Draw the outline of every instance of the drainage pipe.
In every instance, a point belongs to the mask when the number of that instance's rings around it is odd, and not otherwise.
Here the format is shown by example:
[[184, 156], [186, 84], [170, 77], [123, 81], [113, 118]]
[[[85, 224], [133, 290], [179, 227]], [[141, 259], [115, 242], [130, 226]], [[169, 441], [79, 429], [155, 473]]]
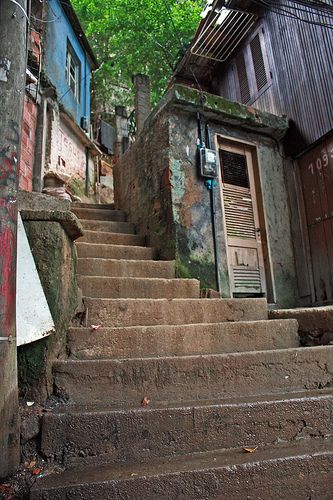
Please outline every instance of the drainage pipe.
[[[220, 258], [218, 244], [217, 240], [216, 219], [215, 189], [216, 183], [217, 185], [216, 179], [209, 179], [209, 184], [207, 181], [206, 184], [210, 192], [211, 218], [212, 224], [212, 228], [214, 251], [214, 259], [215, 269], [216, 287], [218, 292], [221, 293], [220, 270]], [[207, 147], [211, 150], [210, 130], [209, 125], [207, 122], [205, 128], [206, 143]]]

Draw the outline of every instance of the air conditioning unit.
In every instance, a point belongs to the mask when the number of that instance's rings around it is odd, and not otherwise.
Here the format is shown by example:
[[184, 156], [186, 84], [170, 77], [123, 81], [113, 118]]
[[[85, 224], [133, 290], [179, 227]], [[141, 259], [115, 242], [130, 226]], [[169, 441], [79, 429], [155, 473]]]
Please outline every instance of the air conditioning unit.
[[81, 127], [87, 134], [89, 130], [89, 121], [87, 117], [83, 116], [82, 118], [81, 116]]

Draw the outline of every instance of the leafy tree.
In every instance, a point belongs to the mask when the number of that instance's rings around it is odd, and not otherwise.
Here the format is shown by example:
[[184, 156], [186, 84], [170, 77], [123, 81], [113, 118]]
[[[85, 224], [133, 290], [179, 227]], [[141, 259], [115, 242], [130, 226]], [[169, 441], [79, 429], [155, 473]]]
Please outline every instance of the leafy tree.
[[94, 76], [95, 107], [102, 109], [110, 108], [117, 104], [130, 104], [131, 98], [131, 76], [136, 73], [144, 73], [149, 75], [152, 85], [152, 101], [156, 103], [165, 90], [173, 69], [194, 34], [200, 20], [200, 13], [205, 2], [201, 0], [72, 0], [87, 35], [101, 65]]

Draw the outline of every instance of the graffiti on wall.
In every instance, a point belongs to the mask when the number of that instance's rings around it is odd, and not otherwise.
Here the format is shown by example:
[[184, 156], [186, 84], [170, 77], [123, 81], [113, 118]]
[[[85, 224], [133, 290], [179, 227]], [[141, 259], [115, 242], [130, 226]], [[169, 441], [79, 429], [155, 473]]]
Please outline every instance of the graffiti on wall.
[[17, 206], [16, 201], [18, 160], [17, 155], [17, 151], [19, 144], [19, 125], [10, 119], [7, 127], [8, 133], [0, 150], [0, 267], [1, 271], [0, 282], [0, 336], [9, 337], [12, 333], [12, 323], [15, 316], [15, 293], [16, 285], [15, 281], [16, 255], [16, 214]]

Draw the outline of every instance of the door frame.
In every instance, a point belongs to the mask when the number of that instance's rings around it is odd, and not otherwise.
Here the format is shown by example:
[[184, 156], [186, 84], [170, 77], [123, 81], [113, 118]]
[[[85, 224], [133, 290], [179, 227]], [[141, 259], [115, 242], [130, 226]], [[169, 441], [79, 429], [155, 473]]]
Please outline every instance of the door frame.
[[[216, 133], [214, 138], [215, 146], [217, 152], [221, 149], [224, 143], [230, 147], [234, 144], [237, 147], [242, 147], [246, 146], [249, 150], [252, 158], [253, 178], [256, 198], [255, 203], [257, 208], [260, 230], [261, 228], [261, 240], [263, 256], [265, 277], [267, 302], [272, 304], [276, 303], [276, 293], [274, 281], [273, 267], [271, 263], [270, 248], [268, 242], [266, 216], [261, 187], [260, 172], [260, 167], [257, 152], [257, 147], [255, 143], [228, 136], [222, 134]], [[224, 212], [225, 213], [222, 185], [222, 178], [219, 154], [217, 154], [218, 162], [218, 177], [220, 197], [221, 201], [223, 222], [222, 227], [224, 237], [227, 247], [227, 236]], [[228, 264], [228, 274], [229, 272], [229, 262]]]

